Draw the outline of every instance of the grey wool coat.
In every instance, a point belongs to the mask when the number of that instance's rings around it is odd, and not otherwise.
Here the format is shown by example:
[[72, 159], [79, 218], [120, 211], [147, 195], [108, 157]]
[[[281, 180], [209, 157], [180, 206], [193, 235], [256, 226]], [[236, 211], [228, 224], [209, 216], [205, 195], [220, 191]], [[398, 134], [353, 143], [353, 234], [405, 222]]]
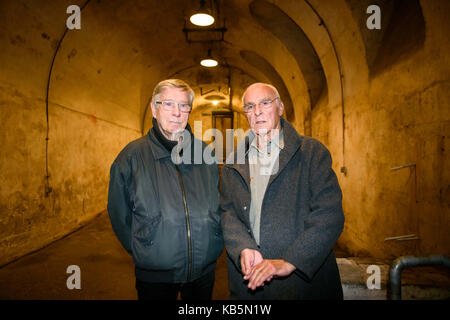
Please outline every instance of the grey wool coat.
[[[244, 164], [227, 164], [222, 168], [221, 185], [221, 224], [227, 252], [230, 298], [239, 299], [342, 299], [343, 295], [339, 272], [333, 248], [343, 229], [344, 221], [342, 206], [342, 195], [337, 178], [331, 166], [332, 162], [330, 153], [318, 140], [304, 136], [300, 136], [288, 122], [281, 118], [281, 124], [284, 131], [284, 147], [279, 154], [279, 171], [271, 176], [263, 200], [261, 212], [260, 245], [255, 242], [250, 226], [249, 213], [251, 198], [248, 156]], [[264, 259], [285, 259], [297, 268], [291, 275], [283, 278], [274, 278], [263, 286], [254, 291], [247, 288], [248, 281], [244, 281], [240, 265], [240, 252], [246, 248], [257, 250], [261, 253]]]

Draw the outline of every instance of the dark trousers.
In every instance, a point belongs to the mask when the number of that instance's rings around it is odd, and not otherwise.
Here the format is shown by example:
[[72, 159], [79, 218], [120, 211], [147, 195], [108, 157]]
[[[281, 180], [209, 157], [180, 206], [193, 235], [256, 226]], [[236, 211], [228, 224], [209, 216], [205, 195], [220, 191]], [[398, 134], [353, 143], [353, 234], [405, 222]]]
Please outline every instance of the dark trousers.
[[176, 300], [180, 291], [181, 293], [181, 300], [211, 300], [215, 276], [215, 270], [198, 279], [188, 283], [156, 283], [144, 282], [136, 279], [136, 287], [138, 296], [138, 300]]

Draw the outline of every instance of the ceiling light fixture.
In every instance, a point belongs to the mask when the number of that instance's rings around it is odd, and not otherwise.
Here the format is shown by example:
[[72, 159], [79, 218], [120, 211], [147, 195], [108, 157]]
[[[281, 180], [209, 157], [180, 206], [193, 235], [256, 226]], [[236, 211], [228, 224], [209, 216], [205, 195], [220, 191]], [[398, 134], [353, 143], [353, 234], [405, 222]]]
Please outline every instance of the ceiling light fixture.
[[218, 65], [218, 61], [212, 58], [211, 53], [211, 49], [209, 49], [208, 52], [207, 57], [206, 57], [200, 61], [200, 64], [205, 67], [216, 67]]
[[211, 59], [204, 59], [202, 60], [201, 60], [200, 64], [205, 67], [214, 67], [218, 65], [218, 64], [217, 60]]
[[198, 26], [208, 26], [213, 24], [215, 20], [214, 17], [206, 13], [199, 13], [192, 15], [190, 18], [191, 23]]
[[210, 14], [210, 10], [206, 9], [205, 6], [205, 2], [206, 1], [202, 0], [200, 2], [200, 8], [197, 13], [193, 14], [190, 18], [191, 23], [198, 26], [208, 26], [213, 24], [215, 20], [213, 16]]

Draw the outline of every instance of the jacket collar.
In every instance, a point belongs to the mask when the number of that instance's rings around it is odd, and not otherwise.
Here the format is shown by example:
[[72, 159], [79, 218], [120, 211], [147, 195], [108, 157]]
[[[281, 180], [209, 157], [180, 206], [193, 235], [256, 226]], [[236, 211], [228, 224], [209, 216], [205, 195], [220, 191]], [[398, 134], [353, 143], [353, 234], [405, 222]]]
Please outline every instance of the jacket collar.
[[[155, 128], [153, 127], [148, 131], [147, 136], [147, 138], [150, 145], [150, 148], [153, 153], [155, 159], [158, 160], [165, 158], [171, 157], [171, 152], [168, 151], [158, 139], [155, 132]], [[184, 130], [187, 130], [191, 136], [191, 148], [193, 148], [194, 144], [194, 142], [193, 144], [195, 138], [190, 127], [189, 122]], [[191, 150], [191, 154], [193, 157], [193, 150]]]
[[[292, 157], [301, 146], [302, 138], [297, 132], [294, 128], [289, 122], [282, 118], [280, 120], [283, 133], [284, 146], [282, 150], [280, 150], [279, 157], [279, 168], [278, 172], [270, 177], [268, 187], [275, 178], [281, 173], [288, 163]], [[234, 156], [234, 164], [230, 165], [229, 166], [235, 169], [242, 176], [248, 187], [250, 190], [250, 178], [248, 158], [248, 150], [252, 139], [254, 135], [251, 131], [251, 133], [247, 135], [241, 143], [245, 143], [245, 149], [246, 155], [244, 164], [238, 164]]]
[[168, 151], [161, 143], [157, 138], [154, 131], [156, 129], [152, 128], [148, 131], [147, 136], [147, 138], [150, 145], [150, 149], [152, 152], [156, 160], [161, 160], [159, 159], [170, 157], [171, 155]]

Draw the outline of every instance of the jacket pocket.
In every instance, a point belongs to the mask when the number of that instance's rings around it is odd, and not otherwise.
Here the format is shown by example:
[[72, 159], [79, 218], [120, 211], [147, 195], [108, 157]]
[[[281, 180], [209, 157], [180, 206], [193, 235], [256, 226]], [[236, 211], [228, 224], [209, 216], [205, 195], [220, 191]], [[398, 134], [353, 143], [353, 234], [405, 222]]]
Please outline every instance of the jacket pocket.
[[162, 215], [160, 211], [155, 215], [149, 216], [135, 215], [133, 220], [134, 224], [133, 233], [133, 242], [138, 242], [135, 244], [139, 244], [145, 247], [153, 245], [154, 240], [157, 228], [161, 221]]

